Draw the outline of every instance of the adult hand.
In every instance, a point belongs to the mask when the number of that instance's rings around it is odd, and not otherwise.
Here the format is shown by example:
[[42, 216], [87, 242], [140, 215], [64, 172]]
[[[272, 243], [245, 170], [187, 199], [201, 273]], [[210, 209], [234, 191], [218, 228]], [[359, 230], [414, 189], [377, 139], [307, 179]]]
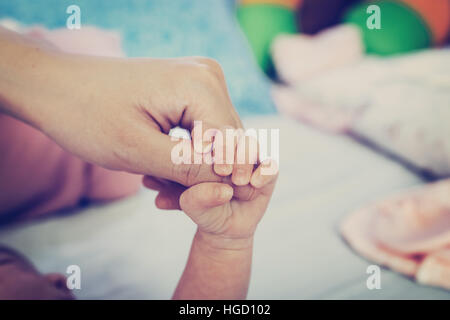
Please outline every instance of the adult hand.
[[105, 58], [66, 54], [25, 41], [15, 34], [2, 31], [0, 37], [2, 48], [0, 67], [0, 109], [38, 128], [66, 149], [84, 159], [109, 169], [120, 170], [167, 179], [188, 186], [201, 182], [220, 180], [210, 165], [186, 164], [175, 165], [171, 159], [171, 150], [177, 143], [168, 136], [169, 130], [177, 125], [192, 131], [195, 120], [202, 120], [204, 129], [229, 127], [240, 128], [241, 124], [228, 95], [223, 73], [217, 62], [206, 58], [155, 59], [141, 58], [137, 59]]

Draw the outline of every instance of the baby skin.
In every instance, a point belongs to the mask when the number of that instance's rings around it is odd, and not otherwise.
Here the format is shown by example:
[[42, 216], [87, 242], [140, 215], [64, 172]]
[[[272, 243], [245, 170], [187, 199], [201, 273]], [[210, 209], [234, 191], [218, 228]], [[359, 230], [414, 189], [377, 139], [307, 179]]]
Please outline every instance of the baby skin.
[[182, 209], [197, 225], [197, 231], [194, 237], [186, 267], [175, 291], [172, 299], [246, 299], [250, 276], [254, 233], [259, 222], [264, 215], [276, 183], [278, 170], [273, 160], [267, 160], [261, 163], [255, 164], [214, 165], [214, 172], [222, 177], [222, 182], [205, 182], [186, 188], [180, 185], [176, 186], [173, 182], [159, 181], [150, 177], [144, 177], [144, 185], [151, 189], [158, 190], [159, 194], [156, 199], [156, 205], [162, 209]]

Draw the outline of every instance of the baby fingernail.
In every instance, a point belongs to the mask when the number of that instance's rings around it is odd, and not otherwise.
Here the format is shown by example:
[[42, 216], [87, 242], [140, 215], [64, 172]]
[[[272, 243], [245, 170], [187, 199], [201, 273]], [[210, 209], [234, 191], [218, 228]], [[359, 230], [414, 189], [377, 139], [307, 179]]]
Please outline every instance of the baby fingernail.
[[230, 187], [228, 187], [224, 186], [223, 188], [222, 186], [221, 194], [221, 198], [224, 199], [230, 199], [232, 197], [233, 193], [233, 189]]
[[263, 181], [263, 180], [262, 176], [258, 175], [257, 175], [253, 177], [252, 176], [251, 183], [254, 187], [260, 187], [262, 185]]
[[215, 170], [218, 174], [223, 175], [229, 175], [231, 173], [232, 169], [233, 168], [229, 165], [223, 164], [219, 164], [215, 166]]
[[242, 169], [237, 169], [235, 173], [235, 178], [234, 180], [235, 184], [242, 185], [247, 184], [246, 171]]

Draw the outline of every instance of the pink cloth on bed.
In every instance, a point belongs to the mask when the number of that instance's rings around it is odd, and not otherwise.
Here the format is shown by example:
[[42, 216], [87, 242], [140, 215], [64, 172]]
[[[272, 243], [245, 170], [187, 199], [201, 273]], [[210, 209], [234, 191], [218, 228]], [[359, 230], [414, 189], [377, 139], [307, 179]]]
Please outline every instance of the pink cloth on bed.
[[450, 178], [401, 195], [393, 197], [376, 204], [357, 211], [346, 218], [341, 225], [341, 233], [353, 249], [363, 256], [374, 262], [388, 267], [415, 279], [419, 282], [424, 284], [443, 287], [450, 290]]
[[[26, 124], [8, 116], [0, 114], [0, 220], [14, 221], [43, 215], [60, 210], [76, 207], [82, 200], [101, 201], [107, 201], [131, 195], [139, 190], [141, 183], [141, 176], [115, 171], [108, 170], [86, 162], [67, 152], [42, 133]], [[32, 36], [48, 41], [57, 47], [68, 52], [107, 56], [123, 56], [120, 44], [120, 38], [118, 34], [87, 27], [77, 31], [63, 30], [49, 31], [38, 27], [26, 32]]]

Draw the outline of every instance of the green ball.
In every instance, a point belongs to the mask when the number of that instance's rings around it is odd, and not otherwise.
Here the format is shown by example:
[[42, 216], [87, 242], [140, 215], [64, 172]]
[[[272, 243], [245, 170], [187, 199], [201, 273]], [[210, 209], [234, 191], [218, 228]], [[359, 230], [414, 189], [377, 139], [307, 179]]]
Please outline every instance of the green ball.
[[408, 52], [429, 47], [432, 42], [432, 34], [425, 22], [413, 9], [400, 2], [389, 0], [382, 0], [372, 3], [379, 6], [380, 10], [381, 29], [369, 29], [366, 24], [368, 19], [372, 13], [365, 12], [370, 3], [360, 4], [351, 9], [344, 17], [344, 22], [355, 24], [361, 29], [366, 52], [371, 54], [388, 55]]
[[264, 71], [268, 72], [273, 67], [270, 52], [270, 47], [275, 36], [284, 33], [292, 34], [297, 32], [295, 13], [289, 9], [283, 6], [268, 4], [252, 4], [239, 7], [237, 11], [237, 17], [242, 29], [246, 36], [258, 63]]

